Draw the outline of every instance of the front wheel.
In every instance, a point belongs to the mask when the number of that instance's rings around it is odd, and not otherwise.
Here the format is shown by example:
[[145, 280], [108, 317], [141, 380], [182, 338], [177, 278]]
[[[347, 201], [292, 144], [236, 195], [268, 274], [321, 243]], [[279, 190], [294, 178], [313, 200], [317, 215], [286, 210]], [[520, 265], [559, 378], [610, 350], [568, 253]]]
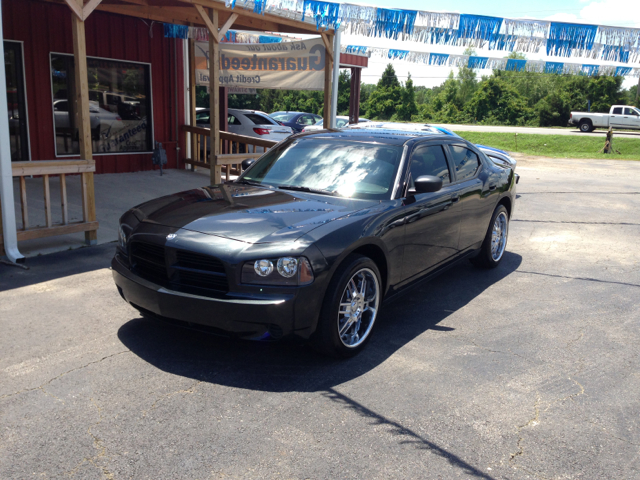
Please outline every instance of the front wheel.
[[487, 232], [479, 253], [477, 256], [471, 259], [472, 263], [477, 266], [487, 268], [494, 268], [498, 266], [503, 257], [506, 247], [508, 235], [509, 219], [508, 213], [506, 209], [503, 205], [499, 205], [494, 212]]
[[330, 282], [316, 332], [312, 340], [313, 346], [322, 353], [336, 357], [344, 358], [352, 356], [358, 353], [363, 349], [370, 337], [377, 315], [381, 299], [381, 283], [379, 270], [374, 262], [370, 258], [355, 254], [348, 257], [339, 268]]

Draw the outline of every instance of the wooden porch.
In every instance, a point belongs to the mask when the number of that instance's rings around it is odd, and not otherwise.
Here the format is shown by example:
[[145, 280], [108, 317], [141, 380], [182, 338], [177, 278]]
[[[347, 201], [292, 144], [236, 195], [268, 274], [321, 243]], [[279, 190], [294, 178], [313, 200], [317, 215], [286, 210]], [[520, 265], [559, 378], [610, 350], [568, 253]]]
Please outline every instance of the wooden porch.
[[[96, 244], [98, 224], [95, 214], [94, 170], [91, 135], [85, 22], [95, 10], [140, 18], [146, 20], [206, 28], [209, 34], [209, 51], [212, 58], [219, 58], [220, 40], [231, 27], [250, 31], [321, 35], [326, 50], [324, 70], [324, 122], [330, 124], [334, 32], [315, 28], [315, 23], [309, 23], [268, 13], [258, 14], [240, 7], [233, 9], [226, 7], [224, 2], [209, 0], [39, 0], [45, 2], [67, 5], [71, 17], [76, 93], [74, 100], [78, 140], [81, 160], [68, 161], [28, 162], [24, 165], [13, 164], [3, 156], [0, 160], [4, 175], [10, 170], [12, 176], [19, 178], [22, 219], [22, 229], [18, 231], [14, 214], [13, 194], [2, 194], [5, 204], [0, 212], [11, 212], [9, 221], [5, 218], [4, 233], [0, 224], [0, 254], [4, 243], [10, 247], [20, 240], [84, 231], [86, 244]], [[227, 179], [232, 172], [232, 164], [238, 174], [242, 160], [262, 155], [256, 149], [268, 149], [276, 143], [220, 131], [220, 117], [219, 61], [213, 61], [208, 63], [211, 82], [210, 108], [211, 114], [211, 129], [202, 129], [195, 126], [195, 76], [190, 74], [191, 126], [184, 126], [183, 131], [191, 140], [192, 156], [184, 161], [192, 165], [210, 168], [210, 184], [222, 183], [223, 168]], [[51, 200], [48, 186], [50, 177], [60, 176], [61, 188], [64, 192], [65, 175], [76, 173], [81, 174], [83, 185], [82, 201], [85, 208], [82, 222], [69, 223], [63, 212], [63, 222], [57, 225], [50, 220]], [[24, 177], [34, 175], [42, 175], [46, 225], [37, 228], [29, 227], [26, 189], [23, 189]], [[67, 203], [66, 192], [61, 199], [62, 213]], [[194, 40], [189, 40], [192, 54], [194, 50]], [[242, 144], [244, 152], [240, 153]]]

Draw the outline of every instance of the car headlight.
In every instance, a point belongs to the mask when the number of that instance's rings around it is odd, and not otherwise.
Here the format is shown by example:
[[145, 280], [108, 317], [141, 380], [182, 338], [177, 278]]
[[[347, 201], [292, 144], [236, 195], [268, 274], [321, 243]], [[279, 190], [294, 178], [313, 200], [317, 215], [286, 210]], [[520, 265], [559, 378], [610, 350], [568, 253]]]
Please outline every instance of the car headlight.
[[313, 272], [309, 260], [305, 257], [282, 257], [280, 258], [260, 259], [255, 261], [247, 262], [243, 265], [241, 279], [241, 283], [246, 284], [268, 285], [279, 286], [292, 286], [307, 285], [313, 282], [314, 278]]
[[119, 225], [118, 236], [118, 243], [120, 247], [126, 250], [127, 236], [125, 230], [124, 230], [122, 225]]

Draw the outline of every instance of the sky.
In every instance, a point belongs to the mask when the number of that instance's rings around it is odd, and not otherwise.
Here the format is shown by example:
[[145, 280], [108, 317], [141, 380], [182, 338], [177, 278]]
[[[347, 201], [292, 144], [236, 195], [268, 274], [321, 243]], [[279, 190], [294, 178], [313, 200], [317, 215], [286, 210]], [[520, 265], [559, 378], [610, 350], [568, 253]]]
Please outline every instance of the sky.
[[[640, 28], [640, 0], [542, 0], [517, 2], [513, 0], [449, 0], [445, 2], [424, 0], [366, 0], [362, 2], [351, 2], [390, 8], [398, 8], [411, 10], [442, 11], [512, 18], [529, 18], [600, 25], [607, 25], [631, 28]], [[362, 45], [374, 47], [456, 54], [462, 54], [463, 48], [407, 42], [395, 41], [384, 38], [372, 38], [353, 36], [342, 34], [341, 45]], [[446, 67], [431, 67], [413, 63], [395, 60], [393, 64], [400, 81], [404, 81], [410, 72], [415, 85], [423, 85], [429, 87], [440, 85], [447, 77], [451, 69]], [[376, 83], [390, 60], [372, 57], [369, 61], [369, 68], [362, 70], [362, 80], [366, 83]], [[506, 56], [506, 52], [486, 51], [477, 51], [478, 55], [499, 57]], [[626, 89], [638, 83], [637, 79], [626, 79], [623, 85]], [[532, 60], [547, 59], [544, 55], [527, 54], [527, 58]], [[568, 62], [583, 63], [579, 58], [563, 59]], [[488, 75], [491, 71], [478, 71], [478, 75]], [[584, 63], [599, 63], [592, 60], [584, 60]], [[554, 56], [553, 61], [563, 61]], [[640, 67], [639, 63], [628, 66]]]

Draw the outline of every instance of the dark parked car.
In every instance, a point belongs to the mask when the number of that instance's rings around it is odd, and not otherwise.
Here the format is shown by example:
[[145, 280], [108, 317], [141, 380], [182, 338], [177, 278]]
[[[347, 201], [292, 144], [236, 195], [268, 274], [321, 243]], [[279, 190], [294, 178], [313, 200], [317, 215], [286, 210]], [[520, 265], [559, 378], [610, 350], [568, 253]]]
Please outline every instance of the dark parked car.
[[361, 350], [369, 338], [382, 302], [403, 289], [435, 275], [453, 263], [467, 258], [482, 267], [496, 267], [504, 256], [509, 223], [516, 202], [514, 169], [494, 164], [472, 144], [463, 139], [442, 134], [374, 129], [358, 129], [294, 135], [267, 152], [234, 182], [191, 190], [153, 200], [130, 210], [121, 217], [119, 244], [112, 265], [115, 282], [124, 299], [146, 316], [169, 319], [180, 324], [249, 339], [276, 339], [293, 336], [308, 339], [320, 350], [334, 356], [349, 356]]
[[323, 118], [320, 115], [302, 112], [279, 111], [270, 114], [269, 116], [281, 124], [292, 128], [295, 133], [300, 133], [304, 128], [315, 124]]

